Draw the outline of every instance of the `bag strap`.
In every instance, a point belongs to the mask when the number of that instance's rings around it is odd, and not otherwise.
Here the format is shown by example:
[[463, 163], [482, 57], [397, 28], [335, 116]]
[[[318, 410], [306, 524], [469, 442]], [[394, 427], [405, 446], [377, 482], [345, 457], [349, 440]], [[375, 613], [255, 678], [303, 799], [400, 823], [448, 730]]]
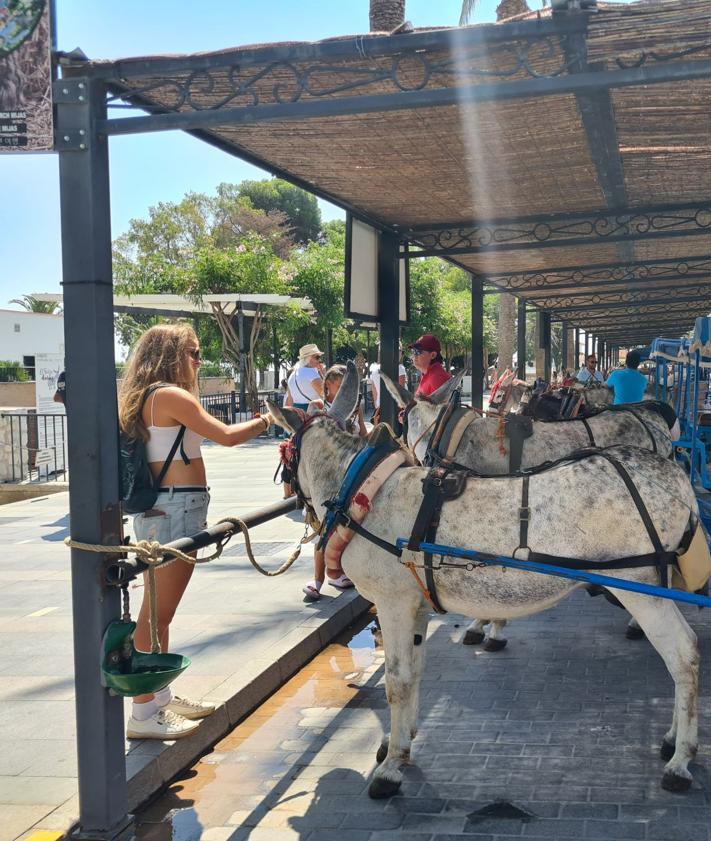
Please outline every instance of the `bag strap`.
[[159, 488], [173, 460], [178, 449], [181, 445], [185, 434], [186, 428], [183, 424], [180, 429], [174, 441], [170, 451], [157, 478], [154, 483], [154, 488]]
[[[180, 429], [172, 445], [166, 460], [164, 463], [158, 476], [154, 483], [154, 487], [159, 488], [172, 462], [179, 447], [181, 448], [181, 453], [184, 463], [189, 465], [190, 461], [182, 448], [183, 439], [187, 428], [182, 424]], [[142, 411], [149, 396], [161, 388], [170, 387], [169, 383], [157, 383], [149, 386], [145, 391], [139, 412]]]

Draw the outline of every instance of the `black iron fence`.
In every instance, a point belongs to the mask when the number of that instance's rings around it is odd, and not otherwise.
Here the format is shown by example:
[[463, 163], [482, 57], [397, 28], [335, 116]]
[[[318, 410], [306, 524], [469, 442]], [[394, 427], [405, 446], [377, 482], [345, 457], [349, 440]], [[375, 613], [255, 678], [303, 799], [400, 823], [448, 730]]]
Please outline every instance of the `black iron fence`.
[[26, 481], [43, 482], [66, 478], [67, 460], [66, 416], [61, 413], [37, 413], [30, 411], [26, 413], [8, 412], [0, 414], [0, 481]]
[[[246, 406], [242, 407], [240, 401], [240, 394], [235, 391], [210, 395], [204, 395], [199, 398], [204, 409], [214, 417], [226, 424], [231, 424], [248, 420], [253, 417], [253, 412], [249, 411]], [[268, 411], [266, 400], [281, 405], [283, 397], [278, 391], [259, 391], [258, 412], [263, 413]]]

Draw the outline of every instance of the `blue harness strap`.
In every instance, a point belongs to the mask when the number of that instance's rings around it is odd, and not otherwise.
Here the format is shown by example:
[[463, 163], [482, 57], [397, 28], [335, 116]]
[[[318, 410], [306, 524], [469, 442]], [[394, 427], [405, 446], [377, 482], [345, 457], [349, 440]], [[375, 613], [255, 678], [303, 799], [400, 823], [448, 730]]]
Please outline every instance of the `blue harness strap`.
[[378, 446], [367, 446], [353, 457], [347, 469], [346, 474], [337, 495], [324, 503], [328, 512], [325, 518], [317, 548], [323, 550], [341, 515], [347, 512], [352, 498], [356, 491], [378, 463], [393, 450], [383, 445]]
[[[497, 565], [593, 584], [696, 605], [700, 607], [711, 607], [711, 598], [695, 593], [612, 577], [591, 572], [562, 567], [549, 563], [541, 563], [485, 553], [441, 544], [422, 542], [419, 547], [420, 551], [427, 552], [437, 555], [459, 558], [470, 561], [466, 566], [443, 564], [445, 566], [454, 566], [469, 571], [477, 565]], [[397, 538], [396, 545], [401, 549], [408, 548], [409, 538]], [[595, 561], [589, 561], [588, 569], [597, 565]]]

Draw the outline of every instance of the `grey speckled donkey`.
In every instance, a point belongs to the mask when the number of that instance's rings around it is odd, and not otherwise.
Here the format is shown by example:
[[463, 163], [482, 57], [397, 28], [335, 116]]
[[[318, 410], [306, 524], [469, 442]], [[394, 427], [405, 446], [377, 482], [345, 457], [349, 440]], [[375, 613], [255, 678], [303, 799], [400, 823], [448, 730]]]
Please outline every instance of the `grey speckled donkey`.
[[[383, 741], [369, 792], [373, 798], [395, 795], [402, 781], [402, 764], [410, 760], [411, 743], [417, 729], [418, 699], [430, 607], [416, 579], [403, 562], [423, 563], [421, 554], [404, 550], [401, 560], [356, 533], [342, 555], [343, 568], [363, 596], [375, 603], [382, 628], [386, 670], [386, 693], [391, 713], [390, 736]], [[568, 462], [529, 478], [529, 545], [531, 550], [589, 561], [590, 571], [602, 560], [634, 556], [650, 551], [650, 538], [614, 465], [598, 454], [579, 461]], [[662, 743], [662, 756], [666, 759], [662, 787], [679, 791], [690, 787], [693, 778], [687, 767], [697, 750], [698, 651], [696, 637], [674, 602], [612, 588], [614, 594], [635, 617], [666, 664], [676, 687], [673, 721]], [[495, 566], [481, 566], [469, 571], [460, 566], [435, 571], [438, 598], [447, 611], [468, 616], [523, 617], [549, 608], [581, 586], [577, 582]], [[520, 544], [518, 519], [502, 519], [501, 512], [520, 508], [522, 480], [518, 477], [468, 478], [462, 495], [443, 505], [436, 542], [510, 557]], [[677, 551], [696, 504], [694, 493], [683, 470], [670, 460], [637, 448], [619, 447], [610, 450], [633, 478], [665, 551]], [[341, 431], [330, 419], [320, 417], [310, 421], [299, 441], [298, 481], [303, 495], [321, 520], [326, 514], [324, 502], [336, 496], [351, 460], [368, 442]], [[390, 543], [411, 533], [422, 498], [423, 467], [402, 467], [389, 476], [377, 493], [363, 524], [371, 533]], [[356, 408], [359, 376], [351, 363], [331, 412], [345, 418]], [[304, 423], [297, 411], [269, 406], [278, 423], [295, 433]], [[620, 578], [656, 584], [658, 575], [653, 567], [638, 567], [615, 572]]]
[[[521, 468], [528, 469], [565, 456], [592, 443], [600, 447], [624, 444], [652, 450], [652, 437], [659, 455], [670, 457], [673, 449], [669, 426], [652, 404], [641, 403], [633, 407], [634, 412], [605, 412], [587, 419], [587, 426], [580, 420], [546, 422], [533, 420], [532, 434], [524, 440], [521, 455]], [[510, 442], [499, 438], [500, 419], [496, 417], [476, 417], [465, 431], [454, 456], [457, 463], [483, 474], [504, 475], [509, 473]], [[407, 444], [422, 463], [438, 414], [460, 382], [464, 372], [447, 382], [425, 400], [416, 398], [381, 372], [382, 379], [391, 395], [402, 408], [410, 406], [407, 415]], [[467, 629], [463, 638], [464, 644], [475, 645], [483, 642], [487, 651], [501, 651], [508, 641], [502, 636], [506, 622], [501, 620], [477, 619]], [[610, 389], [590, 387], [585, 392], [597, 396], [599, 406], [602, 393], [609, 399]], [[632, 619], [626, 633], [630, 639], [644, 636]], [[488, 636], [484, 631], [490, 625]]]

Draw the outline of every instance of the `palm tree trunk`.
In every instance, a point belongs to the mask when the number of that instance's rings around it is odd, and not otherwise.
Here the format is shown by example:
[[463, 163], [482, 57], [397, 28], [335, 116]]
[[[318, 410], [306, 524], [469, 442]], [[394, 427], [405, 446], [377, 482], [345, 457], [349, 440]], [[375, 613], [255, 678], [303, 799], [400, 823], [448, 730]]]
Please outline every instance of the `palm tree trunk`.
[[391, 32], [405, 21], [405, 0], [370, 0], [370, 9], [369, 13], [370, 27], [370, 32]]

